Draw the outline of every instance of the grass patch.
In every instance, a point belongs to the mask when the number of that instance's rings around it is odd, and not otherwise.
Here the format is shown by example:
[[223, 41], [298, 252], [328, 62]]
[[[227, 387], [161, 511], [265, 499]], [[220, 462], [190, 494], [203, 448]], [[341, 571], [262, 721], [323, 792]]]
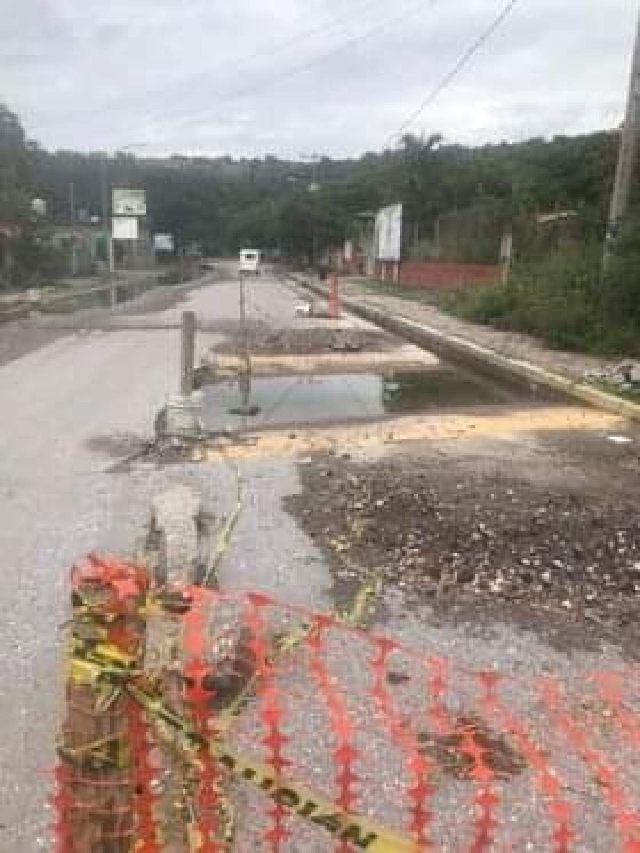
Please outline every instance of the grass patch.
[[532, 335], [542, 340], [552, 348], [602, 355], [640, 356], [640, 319], [637, 308], [628, 302], [628, 282], [633, 280], [636, 270], [623, 270], [621, 266], [614, 267], [609, 281], [603, 282], [600, 271], [600, 251], [593, 249], [551, 256], [536, 265], [515, 271], [508, 285], [496, 285], [441, 295], [438, 304], [447, 311], [463, 319]]

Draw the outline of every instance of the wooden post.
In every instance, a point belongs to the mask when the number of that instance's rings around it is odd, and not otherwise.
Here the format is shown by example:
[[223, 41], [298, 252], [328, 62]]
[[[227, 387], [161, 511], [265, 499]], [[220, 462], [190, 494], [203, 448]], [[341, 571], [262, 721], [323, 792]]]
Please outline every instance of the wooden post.
[[181, 350], [181, 392], [182, 396], [187, 397], [193, 393], [194, 387], [195, 353], [196, 331], [196, 314], [192, 311], [185, 311], [182, 315]]
[[[116, 690], [111, 697], [104, 692], [107, 686], [93, 680], [81, 668], [77, 671], [69, 666], [66, 687], [66, 719], [58, 742], [62, 769], [57, 800], [58, 816], [58, 848], [67, 853], [131, 853], [135, 844], [135, 766], [131, 759], [130, 705], [125, 694]], [[140, 591], [125, 602], [118, 598], [117, 588], [110, 583], [109, 565], [91, 557], [75, 570], [72, 578], [74, 616], [71, 630], [76, 642], [90, 642], [98, 637], [124, 655], [138, 659], [144, 648], [144, 623], [138, 614], [145, 585], [137, 568], [126, 566], [129, 588]]]

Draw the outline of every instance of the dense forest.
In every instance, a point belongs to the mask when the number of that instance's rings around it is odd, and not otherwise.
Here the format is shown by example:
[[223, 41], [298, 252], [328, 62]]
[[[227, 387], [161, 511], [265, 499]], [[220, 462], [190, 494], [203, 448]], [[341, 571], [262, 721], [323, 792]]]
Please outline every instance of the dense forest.
[[[379, 206], [402, 201], [404, 208], [404, 256], [496, 263], [500, 236], [509, 229], [514, 235], [515, 265], [508, 285], [452, 296], [446, 307], [470, 318], [539, 335], [553, 345], [602, 352], [640, 353], [640, 224], [636, 181], [630, 214], [607, 275], [602, 277], [601, 256], [608, 201], [613, 181], [619, 138], [617, 131], [471, 147], [450, 144], [436, 134], [425, 136], [406, 135], [396, 148], [347, 160], [321, 158], [311, 163], [289, 161], [270, 156], [259, 159], [186, 157], [141, 158], [126, 154], [48, 152], [27, 138], [17, 116], [0, 106], [0, 275], [4, 270], [2, 251], [12, 227], [19, 226], [20, 238], [12, 237], [12, 286], [27, 286], [39, 274], [42, 281], [55, 278], [55, 258], [40, 235], [53, 223], [100, 220], [103, 187], [122, 185], [146, 189], [150, 230], [175, 235], [178, 248], [196, 244], [206, 255], [227, 255], [245, 244], [279, 252], [283, 257], [315, 263], [325, 250], [357, 235]], [[46, 201], [47, 217], [35, 217], [31, 202], [35, 197]]]
[[534, 214], [570, 209], [579, 215], [579, 229], [595, 240], [601, 233], [614, 170], [618, 139], [616, 132], [469, 148], [445, 143], [438, 135], [423, 137], [407, 135], [396, 149], [348, 160], [320, 159], [313, 163], [293, 162], [269, 156], [259, 159], [173, 157], [165, 159], [141, 158], [123, 153], [108, 156], [64, 151], [48, 152], [28, 141], [17, 117], [0, 106], [0, 221], [24, 218], [28, 198], [44, 198], [50, 218], [57, 222], [102, 214], [101, 188], [104, 167], [109, 184], [145, 187], [152, 231], [174, 233], [181, 245], [197, 240], [208, 255], [233, 252], [242, 244], [281, 249], [285, 255], [309, 256], [354, 234], [364, 215], [387, 203], [404, 202], [406, 250], [429, 254], [436, 227], [444, 235], [441, 251], [460, 260], [496, 260], [496, 234], [506, 225], [522, 229]]
[[[579, 212], [584, 229], [601, 230], [615, 164], [617, 134], [601, 133], [589, 136], [470, 148], [443, 144], [439, 137], [420, 138], [408, 135], [397, 150], [340, 161], [324, 158], [313, 164], [286, 161], [271, 157], [249, 160], [191, 158], [143, 159], [121, 153], [107, 159], [109, 184], [145, 187], [152, 230], [175, 234], [181, 244], [198, 241], [207, 255], [233, 252], [242, 244], [280, 248], [285, 254], [309, 256], [354, 234], [361, 216], [387, 203], [404, 202], [407, 249], [429, 241], [439, 219], [446, 224], [447, 217], [481, 219], [471, 246], [460, 240], [445, 248], [448, 253], [461, 255], [460, 260], [494, 260], [497, 249], [494, 231], [511, 222], [524, 222], [532, 214], [570, 208]], [[75, 210], [101, 214], [100, 182], [102, 154], [33, 151], [33, 192], [47, 201], [55, 218], [69, 216], [69, 188], [72, 184]], [[482, 234], [487, 233], [488, 245], [483, 244]]]

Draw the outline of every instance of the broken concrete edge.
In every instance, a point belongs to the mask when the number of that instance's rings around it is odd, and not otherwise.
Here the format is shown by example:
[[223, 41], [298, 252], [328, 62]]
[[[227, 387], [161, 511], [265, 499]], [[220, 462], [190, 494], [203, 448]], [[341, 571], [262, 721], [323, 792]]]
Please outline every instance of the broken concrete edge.
[[[341, 301], [343, 306], [356, 315], [421, 347], [427, 348], [444, 359], [492, 377], [538, 385], [564, 397], [586, 403], [609, 412], [640, 422], [640, 405], [586, 383], [537, 365], [529, 361], [511, 358], [496, 351], [463, 338], [394, 314], [388, 314], [380, 309], [343, 295]], [[296, 284], [318, 295], [326, 297], [328, 290], [324, 286], [295, 275], [287, 274]]]
[[162, 438], [192, 438], [201, 436], [205, 433], [201, 417], [201, 409], [202, 403], [200, 394], [196, 392], [187, 396], [177, 396], [169, 399], [156, 415], [154, 426], [155, 440]]

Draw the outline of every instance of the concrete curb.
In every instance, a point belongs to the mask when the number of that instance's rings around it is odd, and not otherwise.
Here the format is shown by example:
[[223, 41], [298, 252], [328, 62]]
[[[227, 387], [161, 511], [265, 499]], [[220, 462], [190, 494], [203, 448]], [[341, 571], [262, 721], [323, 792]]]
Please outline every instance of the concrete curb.
[[[379, 309], [348, 297], [342, 297], [341, 302], [351, 312], [419, 346], [427, 348], [446, 360], [471, 368], [477, 372], [511, 382], [541, 386], [564, 398], [573, 399], [640, 422], [640, 405], [616, 396], [593, 386], [547, 369], [524, 360], [514, 359], [465, 339], [393, 314], [387, 314]], [[293, 281], [315, 294], [327, 298], [328, 292], [326, 287], [290, 274]]]

